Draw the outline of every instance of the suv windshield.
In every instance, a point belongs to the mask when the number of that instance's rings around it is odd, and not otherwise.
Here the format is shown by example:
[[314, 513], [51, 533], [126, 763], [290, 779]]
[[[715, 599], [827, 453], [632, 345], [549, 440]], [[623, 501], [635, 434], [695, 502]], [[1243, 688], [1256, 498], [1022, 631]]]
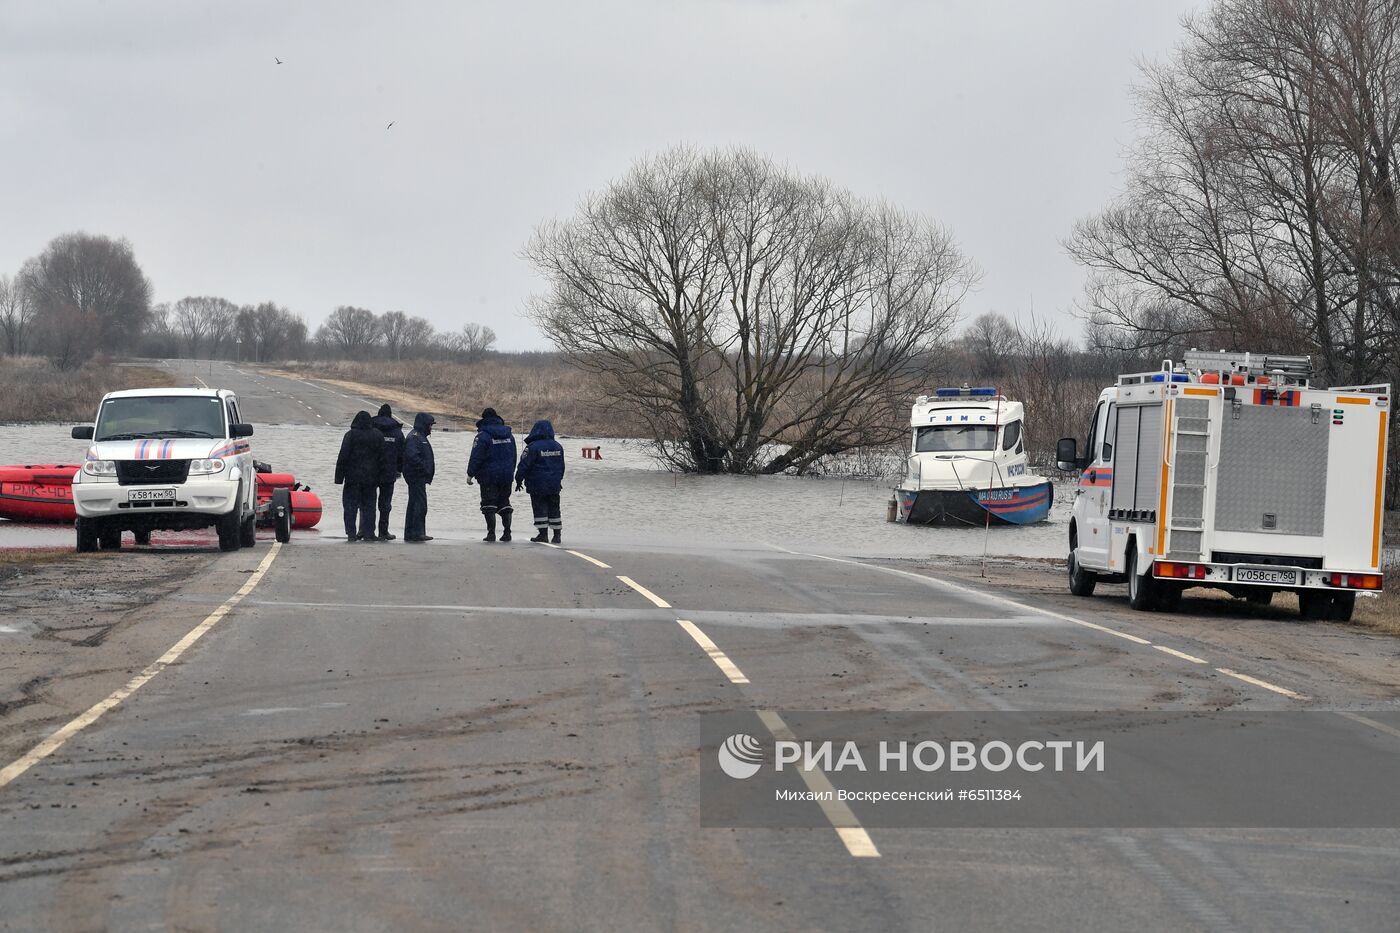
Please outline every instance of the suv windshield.
[[94, 434], [97, 441], [169, 437], [225, 437], [222, 400], [216, 397], [200, 396], [144, 396], [107, 399], [100, 410]]
[[916, 452], [952, 452], [989, 451], [993, 449], [997, 429], [993, 426], [973, 425], [947, 425], [920, 428], [917, 435]]

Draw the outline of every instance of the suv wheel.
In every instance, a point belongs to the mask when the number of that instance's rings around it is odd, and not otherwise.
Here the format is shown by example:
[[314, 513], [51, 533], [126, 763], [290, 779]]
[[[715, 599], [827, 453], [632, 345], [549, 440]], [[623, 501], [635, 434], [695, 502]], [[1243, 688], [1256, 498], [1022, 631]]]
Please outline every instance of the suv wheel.
[[122, 541], [122, 532], [120, 528], [114, 527], [102, 527], [98, 533], [98, 537], [101, 549], [106, 550], [116, 550], [120, 549]]
[[256, 515], [250, 513], [244, 520], [240, 528], [240, 545], [246, 548], [250, 548], [256, 546]]
[[218, 519], [216, 525], [219, 549], [226, 552], [236, 550], [240, 547], [241, 529], [241, 511], [238, 507]]
[[141, 546], [149, 546], [151, 542], [151, 534], [150, 530], [139, 530], [133, 532], [135, 543]]
[[98, 529], [93, 519], [78, 517], [75, 522], [76, 546], [76, 552], [85, 553], [96, 551], [99, 545]]

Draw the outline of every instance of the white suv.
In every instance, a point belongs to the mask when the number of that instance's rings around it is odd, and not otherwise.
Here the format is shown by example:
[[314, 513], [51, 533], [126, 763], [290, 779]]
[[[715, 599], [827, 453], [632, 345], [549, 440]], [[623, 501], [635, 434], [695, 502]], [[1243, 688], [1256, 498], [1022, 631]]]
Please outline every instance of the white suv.
[[223, 389], [163, 388], [112, 392], [102, 398], [95, 424], [73, 427], [72, 437], [94, 441], [73, 481], [77, 551], [120, 548], [122, 531], [133, 531], [138, 543], [148, 543], [150, 531], [216, 527], [220, 550], [229, 551], [255, 544], [256, 480], [250, 442], [253, 426], [243, 421], [235, 394]]

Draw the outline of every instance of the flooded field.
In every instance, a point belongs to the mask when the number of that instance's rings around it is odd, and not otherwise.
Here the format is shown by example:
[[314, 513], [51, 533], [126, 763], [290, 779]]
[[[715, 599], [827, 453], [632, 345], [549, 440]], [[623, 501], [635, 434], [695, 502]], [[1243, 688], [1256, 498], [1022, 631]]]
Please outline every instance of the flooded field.
[[[655, 465], [642, 442], [561, 437], [568, 459], [563, 505], [566, 543], [645, 541], [661, 546], [679, 541], [756, 542], [841, 556], [925, 557], [938, 555], [975, 556], [986, 552], [996, 556], [1059, 557], [1064, 552], [1065, 526], [1072, 497], [1068, 487], [1059, 488], [1049, 521], [1035, 526], [976, 529], [909, 527], [884, 521], [891, 483], [883, 481], [770, 477], [704, 477], [666, 472]], [[255, 456], [281, 471], [290, 471], [324, 498], [326, 513], [318, 530], [297, 533], [297, 541], [341, 540], [339, 488], [333, 485], [334, 463], [343, 428], [305, 425], [259, 425], [253, 439]], [[433, 435], [438, 477], [430, 490], [429, 533], [440, 539], [473, 538], [482, 533], [477, 487], [466, 485], [465, 468], [473, 434], [441, 431]], [[87, 444], [71, 439], [68, 425], [0, 426], [0, 463], [69, 462], [80, 460]], [[71, 545], [72, 530], [62, 526], [23, 526], [0, 520], [0, 548]], [[520, 539], [531, 535], [528, 495], [514, 495]], [[404, 492], [400, 483], [392, 529], [401, 533]], [[581, 448], [601, 446], [602, 460], [583, 460]]]

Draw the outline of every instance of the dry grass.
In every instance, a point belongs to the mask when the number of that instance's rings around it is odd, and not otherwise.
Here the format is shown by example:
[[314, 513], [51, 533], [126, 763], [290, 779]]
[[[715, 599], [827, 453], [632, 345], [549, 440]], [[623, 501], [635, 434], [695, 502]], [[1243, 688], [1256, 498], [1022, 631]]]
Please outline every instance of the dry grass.
[[1376, 599], [1358, 598], [1353, 617], [1353, 623], [1376, 632], [1391, 635], [1400, 635], [1400, 595], [1393, 588], [1386, 590]]
[[95, 359], [74, 371], [60, 371], [41, 358], [25, 357], [0, 357], [0, 422], [86, 421], [91, 419], [102, 396], [107, 392], [130, 388], [167, 386], [175, 383], [167, 370], [135, 365], [117, 365], [106, 359]]
[[560, 434], [603, 437], [640, 437], [643, 427], [609, 410], [597, 380], [556, 358], [533, 354], [517, 356], [502, 354], [477, 363], [463, 364], [444, 362], [341, 362], [284, 364], [283, 368], [317, 378], [379, 389], [378, 396], [408, 398], [432, 404], [419, 407], [472, 422], [484, 407], [495, 407], [508, 421], [523, 431], [537, 419], [548, 418]]

